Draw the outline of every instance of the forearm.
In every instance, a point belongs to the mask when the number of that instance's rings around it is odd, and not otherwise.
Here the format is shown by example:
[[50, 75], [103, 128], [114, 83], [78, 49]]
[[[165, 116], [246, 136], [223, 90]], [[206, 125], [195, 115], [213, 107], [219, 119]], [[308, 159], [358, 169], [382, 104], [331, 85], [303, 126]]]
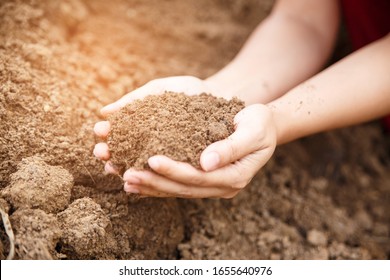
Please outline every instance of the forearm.
[[292, 90], [278, 99], [268, 104], [273, 112], [278, 134], [278, 145], [315, 133], [360, 123], [378, 118], [390, 113], [390, 34], [388, 36], [364, 48], [345, 58]]
[[[294, 16], [294, 10], [300, 9], [295, 7], [276, 7], [274, 12], [258, 26], [242, 49], [232, 62], [207, 80], [214, 83], [223, 91], [227, 92], [231, 96], [237, 96], [245, 101], [247, 105], [255, 103], [266, 103], [278, 97], [320, 70], [327, 59], [332, 50], [338, 24], [338, 10], [328, 1], [326, 5], [330, 6], [325, 13], [321, 14], [328, 25], [325, 32], [311, 26], [310, 22], [318, 19], [313, 15], [313, 19], [303, 20], [301, 15]], [[305, 2], [304, 7], [311, 6]]]

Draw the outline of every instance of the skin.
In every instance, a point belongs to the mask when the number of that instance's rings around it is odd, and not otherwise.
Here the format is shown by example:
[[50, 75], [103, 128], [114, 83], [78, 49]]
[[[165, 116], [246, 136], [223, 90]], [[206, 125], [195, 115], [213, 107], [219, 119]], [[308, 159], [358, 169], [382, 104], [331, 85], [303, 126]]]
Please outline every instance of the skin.
[[[212, 144], [203, 151], [200, 161], [202, 170], [196, 169], [187, 163], [177, 162], [161, 155], [150, 157], [148, 163], [154, 172], [146, 171], [127, 170], [123, 175], [125, 191], [145, 196], [198, 198], [209, 197], [231, 198], [243, 189], [272, 156], [276, 146], [311, 134], [372, 120], [390, 113], [390, 51], [390, 35], [361, 49], [324, 70], [319, 72], [331, 53], [334, 45], [339, 23], [339, 8], [337, 0], [323, 0], [319, 1], [305, 0], [280, 0], [276, 4], [270, 16], [259, 25], [237, 56], [228, 65], [212, 76], [204, 80], [189, 76], [172, 77], [154, 80], [141, 87], [102, 109], [102, 114], [109, 115], [136, 99], [142, 98], [149, 94], [158, 94], [166, 90], [194, 94], [209, 92], [227, 98], [236, 96], [244, 100], [247, 106], [235, 116], [236, 131], [226, 139]], [[94, 150], [95, 156], [106, 161], [105, 170], [111, 173], [117, 172], [109, 160], [110, 156], [107, 144], [98, 142]], [[95, 133], [104, 139], [108, 135], [110, 128], [109, 122], [100, 122], [95, 125]]]

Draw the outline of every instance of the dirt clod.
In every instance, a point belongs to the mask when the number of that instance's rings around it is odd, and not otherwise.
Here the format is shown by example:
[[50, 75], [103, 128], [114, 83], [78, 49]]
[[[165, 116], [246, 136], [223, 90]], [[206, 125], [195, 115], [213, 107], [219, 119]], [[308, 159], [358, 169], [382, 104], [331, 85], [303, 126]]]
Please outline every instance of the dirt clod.
[[3, 196], [16, 208], [37, 208], [43, 210], [48, 213], [55, 213], [64, 209], [69, 204], [71, 193], [71, 189], [73, 185], [73, 176], [66, 170], [59, 166], [50, 166], [38, 157], [31, 157], [22, 160], [18, 167], [18, 171], [11, 175], [11, 180], [10, 185], [3, 190]]
[[188, 96], [182, 93], [167, 92], [161, 95], [149, 96], [142, 100], [138, 100], [129, 104], [110, 118], [111, 130], [108, 139], [112, 163], [122, 170], [130, 168], [141, 169], [148, 169], [147, 159], [154, 155], [164, 155], [178, 161], [187, 162], [196, 167], [200, 167], [199, 161], [201, 152], [212, 143], [224, 139], [234, 132], [234, 125], [233, 120], [235, 115], [244, 108], [244, 102], [234, 98], [230, 101], [207, 94]]
[[65, 211], [58, 214], [58, 219], [63, 233], [61, 239], [63, 246], [62, 253], [65, 253], [70, 250], [75, 252], [78, 258], [112, 258], [113, 256], [109, 254], [115, 249], [116, 245], [111, 232], [112, 228], [110, 220], [99, 205], [89, 198], [76, 199]]
[[13, 229], [15, 233], [15, 238], [16, 254], [19, 259], [57, 259], [57, 254], [55, 250], [56, 245], [61, 235], [61, 231], [59, 227], [59, 223], [54, 215], [45, 213], [43, 210], [37, 209], [21, 209], [12, 214], [10, 218]]

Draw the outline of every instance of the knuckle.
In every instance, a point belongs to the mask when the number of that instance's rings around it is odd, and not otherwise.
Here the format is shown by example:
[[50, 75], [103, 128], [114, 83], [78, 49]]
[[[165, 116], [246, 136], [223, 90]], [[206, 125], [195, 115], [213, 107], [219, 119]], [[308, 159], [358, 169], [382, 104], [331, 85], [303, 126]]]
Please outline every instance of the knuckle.
[[235, 197], [239, 192], [240, 191], [233, 191], [235, 192], [230, 192], [226, 194], [225, 194], [220, 198], [227, 199], [231, 199]]
[[184, 198], [191, 198], [193, 195], [191, 191], [190, 190], [186, 188], [181, 188], [183, 189], [180, 189], [177, 193], [178, 196]]
[[251, 179], [248, 179], [240, 177], [240, 178], [233, 182], [233, 184], [231, 184], [231, 188], [235, 190], [241, 190], [243, 189], [250, 183]]
[[236, 180], [231, 182], [230, 181], [227, 185], [226, 183], [226, 188], [230, 190], [236, 190], [241, 189], [240, 186], [241, 186], [240, 181]]
[[[201, 186], [205, 185], [209, 179], [209, 178], [206, 174], [201, 171], [190, 166], [190, 169], [186, 166], [182, 166], [182, 168], [181, 169], [177, 168], [179, 169], [174, 168], [172, 171], [173, 174], [177, 174], [178, 170], [181, 170], [183, 174], [185, 174], [183, 178], [182, 178], [186, 183], [186, 185]], [[183, 163], [179, 163], [180, 166]]]
[[192, 173], [194, 174], [190, 174], [188, 177], [189, 182], [193, 185], [199, 186], [203, 185], [204, 181], [203, 177], [198, 174]]
[[168, 164], [163, 162], [164, 163], [159, 162], [161, 163], [157, 165], [158, 166], [152, 165], [153, 167], [152, 169], [158, 173], [160, 174], [168, 177], [172, 177], [176, 172], [177, 174], [176, 168], [178, 167], [175, 165], [171, 165], [173, 164], [169, 162]]
[[241, 180], [237, 182], [236, 182], [233, 187], [233, 188], [237, 190], [241, 190], [246, 187], [247, 184], [246, 181]]
[[248, 184], [244, 181], [239, 182], [236, 186], [236, 189], [240, 189], [238, 190], [244, 189], [247, 185]]
[[238, 157], [238, 150], [236, 145], [235, 144], [234, 140], [230, 135], [227, 139], [226, 143], [227, 149], [229, 153], [229, 161], [230, 163], [236, 161]]
[[235, 171], [233, 179], [232, 179], [230, 184], [230, 188], [234, 190], [241, 190], [247, 186], [251, 180], [252, 179], [250, 176], [249, 178], [247, 174], [244, 174], [242, 168], [237, 168], [237, 167], [233, 170]]
[[150, 187], [154, 187], [154, 183], [155, 183], [159, 180], [155, 179], [157, 178], [153, 179], [153, 173], [149, 172], [142, 172], [144, 173], [140, 173], [137, 177], [140, 183], [138, 184]]
[[169, 168], [171, 167], [164, 164], [160, 164], [159, 166], [155, 168], [156, 171], [161, 174], [165, 176], [171, 176], [173, 172], [172, 168]]

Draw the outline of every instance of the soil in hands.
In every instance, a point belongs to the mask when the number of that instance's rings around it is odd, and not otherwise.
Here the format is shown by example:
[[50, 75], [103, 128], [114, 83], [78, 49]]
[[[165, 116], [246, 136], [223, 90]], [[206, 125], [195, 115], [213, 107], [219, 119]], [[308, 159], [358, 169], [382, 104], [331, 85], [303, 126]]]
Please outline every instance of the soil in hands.
[[152, 95], [129, 104], [110, 117], [111, 129], [108, 139], [112, 163], [118, 167], [121, 172], [128, 168], [143, 169], [149, 169], [147, 159], [154, 155], [165, 155], [175, 160], [189, 163], [200, 169], [200, 155], [205, 148], [212, 143], [226, 138], [234, 132], [234, 116], [244, 108], [244, 102], [234, 98], [230, 101], [203, 93], [199, 95], [188, 96], [183, 93], [167, 92], [161, 95]]

